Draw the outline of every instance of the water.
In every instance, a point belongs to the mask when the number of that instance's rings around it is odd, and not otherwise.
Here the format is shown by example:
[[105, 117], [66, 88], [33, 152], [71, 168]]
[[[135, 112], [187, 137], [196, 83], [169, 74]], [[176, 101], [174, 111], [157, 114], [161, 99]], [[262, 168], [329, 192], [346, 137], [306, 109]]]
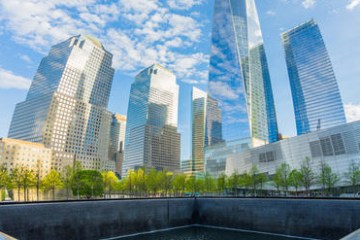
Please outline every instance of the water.
[[139, 235], [128, 237], [123, 237], [117, 238], [120, 240], [294, 240], [299, 238], [281, 236], [266, 234], [247, 232], [231, 230], [225, 230], [216, 228], [198, 227], [186, 227], [188, 228], [183, 228], [172, 230], [153, 233]]

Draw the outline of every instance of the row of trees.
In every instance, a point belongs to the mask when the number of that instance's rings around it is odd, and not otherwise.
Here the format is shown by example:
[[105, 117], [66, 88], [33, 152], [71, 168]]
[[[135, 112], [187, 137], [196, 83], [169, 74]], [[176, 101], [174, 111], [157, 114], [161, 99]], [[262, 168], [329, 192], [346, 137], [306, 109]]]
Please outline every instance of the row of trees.
[[55, 170], [51, 170], [48, 174], [42, 177], [39, 173], [39, 171], [30, 170], [23, 167], [15, 167], [10, 174], [4, 166], [0, 166], [0, 185], [1, 199], [4, 199], [5, 189], [10, 190], [17, 191], [17, 199], [21, 199], [21, 191], [23, 195], [22, 197], [24, 201], [30, 201], [30, 190], [36, 190], [36, 200], [39, 200], [40, 191], [51, 192], [52, 199], [56, 198], [55, 194], [56, 190], [63, 189], [65, 192], [65, 198], [68, 199], [75, 197], [79, 198], [82, 197], [90, 198], [104, 195], [104, 189], [109, 189], [119, 180], [113, 172], [100, 172], [93, 170], [83, 170], [80, 163], [76, 162], [73, 166], [66, 166], [61, 174]]
[[[322, 195], [332, 195], [336, 184], [340, 181], [340, 176], [333, 172], [330, 166], [323, 162], [316, 173], [312, 167], [309, 159], [305, 159], [298, 169], [291, 169], [289, 165], [285, 163], [278, 167], [273, 176], [261, 173], [255, 165], [247, 172], [241, 174], [234, 172], [230, 177], [223, 174], [216, 178], [206, 175], [198, 177], [164, 171], [138, 169], [129, 171], [126, 177], [120, 180], [113, 172], [101, 172], [94, 170], [83, 170], [80, 163], [76, 162], [73, 166], [66, 166], [61, 174], [54, 170], [42, 178], [37, 172], [23, 168], [15, 168], [10, 174], [4, 166], [0, 167], [0, 189], [9, 189], [17, 192], [18, 200], [22, 189], [24, 201], [29, 201], [29, 189], [36, 190], [36, 199], [39, 200], [39, 191], [51, 192], [52, 199], [56, 198], [56, 190], [62, 189], [66, 199], [77, 198], [89, 198], [100, 197], [109, 198], [116, 193], [118, 197], [125, 196], [135, 196], [139, 197], [164, 196], [210, 195], [259, 196], [270, 193], [278, 195], [296, 195], [300, 192], [304, 195], [309, 196], [311, 187], [315, 185], [320, 186]], [[345, 176], [353, 192], [357, 192], [360, 181], [360, 166], [352, 161]]]
[[360, 166], [353, 161], [350, 164], [348, 172], [344, 173], [344, 176], [337, 175], [326, 162], [321, 162], [318, 171], [314, 171], [314, 170], [310, 163], [310, 159], [306, 158], [302, 163], [299, 169], [291, 169], [289, 165], [285, 163], [280, 166], [277, 170], [272, 180], [278, 191], [282, 190], [285, 195], [289, 194], [289, 188], [293, 188], [296, 195], [301, 187], [306, 191], [304, 193], [309, 197], [311, 187], [315, 185], [321, 186], [321, 195], [326, 196], [333, 195], [336, 184], [340, 181], [343, 176], [348, 185], [352, 187], [351, 191], [355, 193], [359, 191], [358, 186], [360, 183]]

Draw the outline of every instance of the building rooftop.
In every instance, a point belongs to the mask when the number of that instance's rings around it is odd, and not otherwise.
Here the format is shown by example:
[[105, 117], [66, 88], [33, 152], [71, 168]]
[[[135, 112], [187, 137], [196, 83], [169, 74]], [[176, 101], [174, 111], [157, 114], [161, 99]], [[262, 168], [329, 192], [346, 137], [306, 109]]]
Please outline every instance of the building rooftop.
[[42, 143], [38, 143], [26, 141], [17, 139], [5, 138], [0, 138], [0, 142], [1, 141], [5, 143], [20, 144], [34, 147], [45, 148], [45, 147]]
[[309, 25], [309, 26], [314, 25], [316, 24], [314, 19], [310, 19], [310, 20], [296, 26], [282, 33], [281, 36], [284, 37], [286, 35], [290, 34], [295, 31], [299, 29]]
[[100, 48], [104, 49], [104, 48], [101, 42], [96, 38], [90, 35], [84, 35], [84, 39], [85, 38], [89, 40], [95, 45]]
[[119, 121], [125, 122], [127, 120], [127, 116], [119, 114], [114, 114], [114, 118]]

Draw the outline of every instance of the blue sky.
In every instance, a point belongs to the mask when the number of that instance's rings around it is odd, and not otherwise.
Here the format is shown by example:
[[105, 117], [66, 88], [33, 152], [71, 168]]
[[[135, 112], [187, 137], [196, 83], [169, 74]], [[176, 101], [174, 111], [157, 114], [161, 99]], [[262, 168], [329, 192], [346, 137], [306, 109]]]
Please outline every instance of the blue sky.
[[[190, 157], [190, 95], [192, 85], [206, 90], [213, 6], [213, 0], [50, 0], [0, 0], [0, 137], [7, 135], [8, 130], [15, 104], [24, 100], [32, 78], [40, 62], [51, 46], [73, 35], [90, 34], [100, 39], [108, 50], [114, 54], [113, 64], [116, 69], [109, 107], [112, 112], [126, 114], [130, 87], [137, 72], [155, 62], [165, 65], [177, 75], [180, 91], [180, 99], [179, 130], [182, 135], [182, 160]], [[290, 90], [283, 50], [280, 39], [280, 33], [313, 18], [319, 24], [333, 64], [349, 121], [360, 119], [360, 100], [358, 86], [360, 82], [360, 0], [256, 0], [271, 76], [280, 131], [286, 135], [295, 136], [295, 123]]]

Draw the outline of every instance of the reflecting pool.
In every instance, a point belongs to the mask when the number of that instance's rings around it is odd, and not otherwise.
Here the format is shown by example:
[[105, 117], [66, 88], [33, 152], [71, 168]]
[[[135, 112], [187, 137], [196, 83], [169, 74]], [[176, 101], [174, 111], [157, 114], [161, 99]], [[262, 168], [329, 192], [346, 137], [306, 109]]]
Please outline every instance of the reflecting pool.
[[243, 240], [292, 240], [300, 238], [289, 237], [274, 235], [259, 233], [245, 232], [241, 231], [229, 230], [215, 228], [201, 227], [186, 227], [188, 228], [183, 228], [172, 230], [145, 234], [128, 237], [121, 237], [117, 239], [126, 240], [154, 240], [152, 239], [161, 240]]

